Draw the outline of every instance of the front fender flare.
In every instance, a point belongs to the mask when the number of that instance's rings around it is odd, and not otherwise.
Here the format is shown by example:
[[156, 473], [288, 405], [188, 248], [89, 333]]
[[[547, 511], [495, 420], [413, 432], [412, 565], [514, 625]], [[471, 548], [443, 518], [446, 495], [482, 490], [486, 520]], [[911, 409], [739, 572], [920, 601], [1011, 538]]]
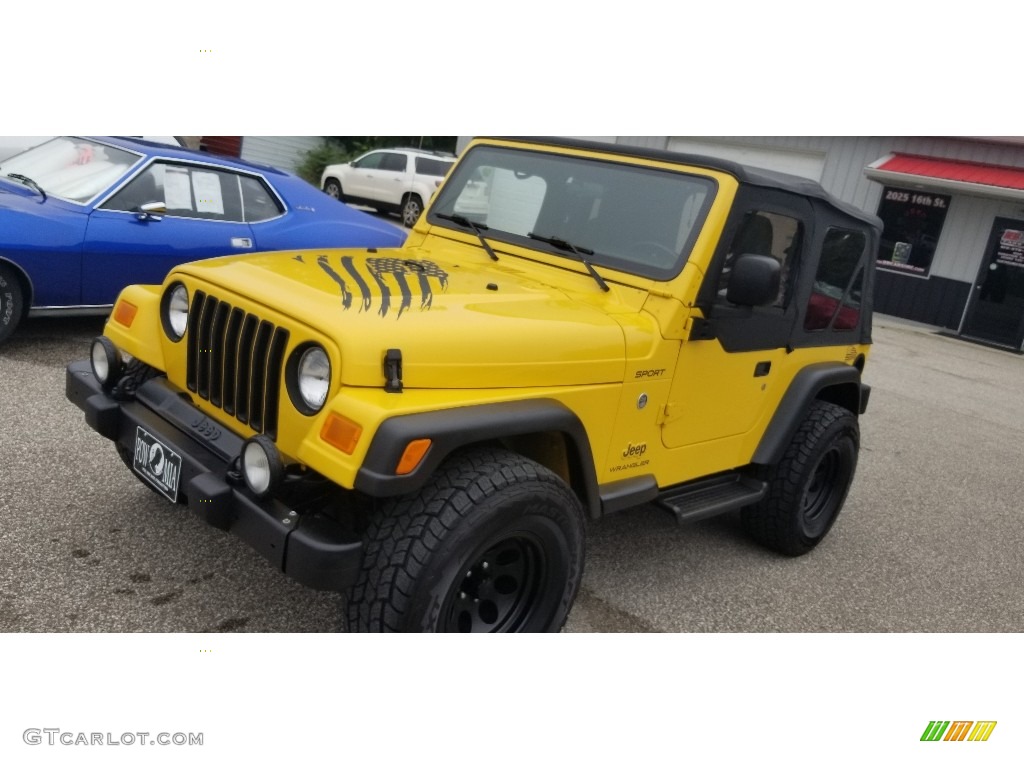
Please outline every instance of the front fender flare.
[[[355, 480], [356, 489], [372, 496], [391, 496], [414, 492], [420, 488], [452, 452], [464, 446], [496, 439], [521, 436], [544, 432], [558, 432], [565, 436], [573, 488], [591, 514], [596, 516], [600, 505], [591, 447], [583, 424], [574, 412], [556, 400], [539, 399], [452, 408], [424, 413], [395, 416], [385, 420], [375, 434]], [[433, 443], [421, 462], [410, 474], [398, 475], [394, 472], [408, 442], [428, 437]]]

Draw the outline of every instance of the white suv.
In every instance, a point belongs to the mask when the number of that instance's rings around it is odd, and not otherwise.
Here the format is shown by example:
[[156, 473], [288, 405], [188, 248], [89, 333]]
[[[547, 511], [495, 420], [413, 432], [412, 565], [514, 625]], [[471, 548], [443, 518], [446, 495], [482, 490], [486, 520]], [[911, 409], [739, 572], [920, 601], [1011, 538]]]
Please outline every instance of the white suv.
[[422, 212], [424, 207], [455, 161], [454, 155], [418, 149], [382, 149], [368, 152], [348, 163], [326, 166], [321, 177], [321, 188], [327, 194], [344, 202], [371, 207], [382, 211], [399, 213], [405, 226], [412, 227]]

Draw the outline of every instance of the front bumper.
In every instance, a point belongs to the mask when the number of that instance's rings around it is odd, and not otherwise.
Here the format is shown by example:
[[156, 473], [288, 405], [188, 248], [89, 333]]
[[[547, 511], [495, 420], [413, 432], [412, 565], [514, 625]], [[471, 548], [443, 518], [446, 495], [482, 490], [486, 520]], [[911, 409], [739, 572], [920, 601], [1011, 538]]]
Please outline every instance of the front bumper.
[[96, 432], [124, 448], [129, 456], [134, 455], [137, 430], [141, 427], [181, 457], [178, 503], [186, 503], [193, 512], [208, 523], [239, 536], [285, 574], [312, 588], [342, 591], [354, 584], [362, 563], [362, 544], [360, 539], [329, 518], [319, 515], [299, 514], [277, 499], [257, 499], [230, 470], [242, 450], [243, 439], [205, 415], [163, 378], [152, 379], [139, 386], [133, 400], [116, 400], [104, 392], [92, 373], [89, 361], [76, 361], [66, 368], [66, 397], [83, 411], [87, 422]]

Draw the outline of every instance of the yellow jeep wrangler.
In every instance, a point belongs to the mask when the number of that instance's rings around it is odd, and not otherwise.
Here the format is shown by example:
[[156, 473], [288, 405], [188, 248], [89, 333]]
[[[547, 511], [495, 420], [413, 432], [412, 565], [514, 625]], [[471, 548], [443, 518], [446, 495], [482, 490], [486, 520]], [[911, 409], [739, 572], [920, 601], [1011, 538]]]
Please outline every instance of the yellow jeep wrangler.
[[745, 529], [760, 543], [787, 556], [806, 553], [822, 540], [836, 519], [854, 475], [869, 388], [860, 381], [870, 343], [873, 272], [881, 221], [829, 196], [814, 182], [705, 157], [564, 139], [479, 139], [471, 142], [400, 249], [285, 251], [188, 263], [173, 270], [161, 286], [131, 286], [122, 292], [89, 360], [68, 365], [67, 394], [99, 434], [113, 441], [126, 466], [161, 495], [245, 540], [279, 569], [306, 585], [347, 592], [346, 624], [351, 631], [557, 631], [564, 625], [583, 575], [585, 520], [653, 501], [685, 522], [739, 509]]

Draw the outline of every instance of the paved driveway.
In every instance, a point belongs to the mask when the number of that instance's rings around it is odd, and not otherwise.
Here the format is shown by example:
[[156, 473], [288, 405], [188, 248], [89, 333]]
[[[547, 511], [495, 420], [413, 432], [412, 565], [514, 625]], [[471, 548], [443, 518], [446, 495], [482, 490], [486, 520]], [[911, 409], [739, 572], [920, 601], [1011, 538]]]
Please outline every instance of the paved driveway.
[[[874, 387], [870, 408], [862, 423], [862, 453], [857, 478], [843, 513], [826, 541], [808, 556], [792, 560], [763, 551], [744, 537], [734, 515], [679, 527], [668, 514], [647, 506], [592, 523], [583, 589], [567, 626], [568, 631], [910, 632], [1017, 631], [1024, 629], [1024, 528], [1021, 524], [1024, 454], [1024, 358], [879, 318], [865, 379]], [[183, 508], [173, 507], [133, 478], [108, 443], [86, 426], [81, 413], [64, 398], [64, 364], [87, 355], [88, 340], [102, 330], [100, 320], [30, 320], [0, 353], [0, 631], [190, 632], [194, 631], [315, 632], [339, 630], [342, 598], [293, 584], [230, 535], [204, 525]]]

